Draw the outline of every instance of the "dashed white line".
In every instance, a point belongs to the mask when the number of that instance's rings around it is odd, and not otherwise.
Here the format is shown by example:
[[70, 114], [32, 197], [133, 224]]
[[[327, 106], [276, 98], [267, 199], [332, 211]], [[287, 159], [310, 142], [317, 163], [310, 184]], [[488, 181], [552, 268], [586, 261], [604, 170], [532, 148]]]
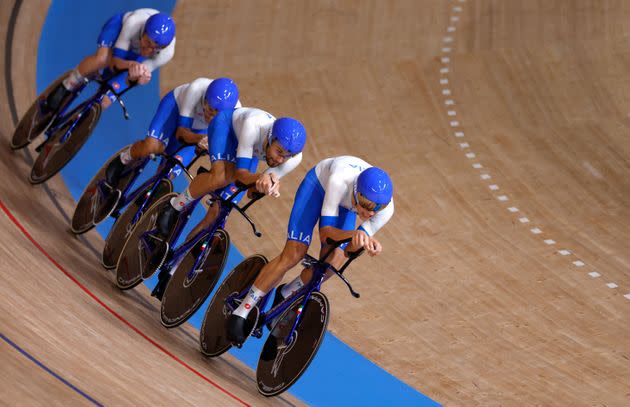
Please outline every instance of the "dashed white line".
[[[461, 18], [457, 15], [453, 15], [448, 17], [451, 23], [447, 28], [447, 33], [452, 33], [456, 32], [456, 24]], [[442, 43], [449, 44], [454, 42], [454, 37], [447, 35], [442, 38]], [[568, 256], [573, 253], [567, 249], [563, 249], [556, 252], [562, 256]], [[581, 260], [575, 260], [571, 263], [577, 267], [583, 267], [587, 264]], [[587, 274], [592, 278], [597, 278], [602, 277], [600, 273], [596, 271], [592, 271]], [[531, 233], [538, 235], [543, 233], [539, 227], [530, 228]], [[443, 53], [450, 53], [452, 50], [451, 45], [440, 48]], [[451, 9], [453, 13], [461, 13], [463, 8], [459, 6], [455, 6]], [[449, 56], [443, 56], [439, 60], [444, 64], [451, 62]], [[509, 200], [508, 195], [498, 195], [497, 199], [504, 202]], [[438, 71], [444, 75], [450, 72], [449, 67], [443, 67]], [[500, 189], [497, 184], [492, 184], [487, 187], [492, 191], [496, 191]], [[544, 243], [548, 245], [555, 245], [556, 241], [552, 239], [544, 239]], [[484, 173], [479, 176], [483, 180], [488, 180], [492, 178], [488, 173]], [[531, 221], [526, 217], [523, 216], [517, 219], [522, 223], [528, 223]], [[475, 169], [479, 169], [484, 168], [482, 164], [476, 162], [471, 165]], [[447, 110], [447, 115], [453, 117], [457, 115], [456, 110]], [[450, 127], [459, 127], [459, 121], [449, 121]], [[465, 149], [470, 147], [468, 142], [459, 143], [460, 148]], [[458, 131], [454, 133], [455, 137], [464, 138], [464, 132]], [[475, 158], [477, 154], [469, 152], [464, 155], [470, 159]], [[512, 206], [507, 209], [513, 213], [520, 212], [517, 207]], [[444, 85], [449, 83], [448, 78], [441, 78], [439, 84]], [[451, 89], [442, 89], [442, 95], [451, 95]], [[444, 102], [446, 106], [454, 105], [453, 99], [448, 99]], [[610, 282], [605, 285], [610, 288], [617, 288], [618, 284]], [[623, 295], [626, 299], [630, 300], [630, 293]], [[457, 0], [461, 3], [465, 3], [467, 0]]]

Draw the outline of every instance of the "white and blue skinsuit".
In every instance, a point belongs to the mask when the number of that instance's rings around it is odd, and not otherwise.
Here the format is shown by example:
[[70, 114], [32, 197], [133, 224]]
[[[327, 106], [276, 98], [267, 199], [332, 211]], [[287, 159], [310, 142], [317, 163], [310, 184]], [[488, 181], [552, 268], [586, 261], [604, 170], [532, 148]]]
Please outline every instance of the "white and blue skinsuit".
[[[209, 136], [209, 150], [211, 161], [228, 161], [236, 164], [236, 169], [244, 169], [252, 173], [256, 173], [259, 160], [266, 160], [266, 154], [265, 145], [269, 142], [269, 138], [275, 117], [261, 109], [251, 108], [239, 108], [231, 112], [231, 129], [227, 132], [217, 132], [211, 139]], [[263, 172], [275, 174], [280, 179], [298, 166], [302, 159], [302, 153], [300, 152], [275, 168], [268, 168]], [[219, 194], [224, 198], [228, 197], [237, 189], [233, 183], [220, 190]], [[233, 201], [237, 202], [243, 197], [243, 193]]]
[[[177, 156], [186, 168], [195, 158], [195, 146], [188, 146], [181, 148], [183, 144], [176, 139], [176, 131], [178, 127], [183, 127], [197, 134], [209, 135], [211, 140], [215, 132], [221, 131], [220, 124], [223, 120], [222, 111], [209, 123], [205, 121], [203, 106], [207, 88], [212, 83], [212, 79], [204, 78], [199, 78], [189, 83], [178, 86], [163, 97], [147, 131], [147, 136], [160, 140], [165, 145], [165, 154], [174, 155], [177, 151]], [[240, 100], [236, 106], [240, 106]]]
[[[147, 20], [153, 15], [159, 13], [159, 11], [151, 8], [144, 8], [124, 13], [117, 14], [113, 16], [106, 22], [102, 28], [97, 41], [98, 48], [104, 47], [109, 48], [113, 48], [112, 56], [120, 59], [142, 63], [152, 72], [167, 63], [174, 57], [176, 38], [166, 47], [160, 50], [153, 56], [149, 58], [142, 57], [140, 54], [140, 40], [144, 31], [144, 27]], [[126, 82], [127, 72], [122, 72], [112, 77], [109, 82], [118, 92], [124, 90], [128, 85]], [[111, 73], [106, 70], [106, 74]], [[113, 99], [113, 95], [109, 97]]]
[[[313, 230], [318, 220], [320, 229], [327, 226], [331, 226], [343, 230], [355, 230], [357, 214], [352, 204], [355, 183], [361, 172], [372, 166], [360, 158], [349, 156], [340, 156], [322, 160], [314, 167], [307, 174], [297, 190], [289, 222], [287, 239], [302, 242], [308, 246], [311, 242]], [[361, 223], [358, 229], [364, 231], [368, 236], [372, 236], [390, 220], [394, 212], [393, 198], [387, 206], [375, 214], [372, 218]]]

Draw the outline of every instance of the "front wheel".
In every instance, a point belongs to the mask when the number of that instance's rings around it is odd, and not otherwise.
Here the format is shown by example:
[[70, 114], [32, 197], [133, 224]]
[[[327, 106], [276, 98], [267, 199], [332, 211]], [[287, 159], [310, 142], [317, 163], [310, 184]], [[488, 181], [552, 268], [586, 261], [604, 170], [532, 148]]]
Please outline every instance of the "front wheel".
[[[199, 240], [186, 254], [175, 270], [165, 290], [161, 304], [161, 320], [163, 325], [168, 328], [173, 328], [187, 321], [203, 304], [214, 288], [221, 274], [227, 258], [229, 243], [229, 234], [222, 229], [218, 229], [212, 238], [206, 237]], [[203, 249], [203, 255], [194, 271], [192, 270], [198, 257]]]
[[200, 332], [200, 343], [201, 351], [205, 356], [215, 357], [222, 354], [232, 347], [232, 342], [227, 339], [226, 334], [226, 326], [227, 320], [232, 311], [225, 302], [226, 298], [233, 294], [238, 294], [250, 288], [261, 270], [268, 261], [263, 255], [257, 254], [247, 258], [231, 271], [222, 283], [212, 299], [206, 312]]
[[[293, 301], [285, 311], [279, 316], [266, 341], [260, 356], [256, 372], [258, 391], [263, 395], [269, 397], [277, 395], [285, 391], [298, 380], [305, 371], [315, 356], [323, 340], [329, 319], [330, 307], [327, 297], [322, 292], [313, 292], [304, 306], [304, 295]], [[298, 314], [301, 314], [301, 319], [295, 331], [290, 332]], [[287, 344], [286, 340], [291, 335]]]
[[[36, 160], [32, 168], [29, 180], [32, 184], [38, 184], [44, 182], [53, 176], [63, 168], [76, 154], [81, 148], [87, 140], [98, 122], [101, 114], [101, 108], [100, 104], [95, 103], [82, 115], [80, 110], [72, 116], [66, 123], [54, 132], [44, 146]], [[62, 143], [62, 138], [76, 121], [76, 125], [70, 134]]]

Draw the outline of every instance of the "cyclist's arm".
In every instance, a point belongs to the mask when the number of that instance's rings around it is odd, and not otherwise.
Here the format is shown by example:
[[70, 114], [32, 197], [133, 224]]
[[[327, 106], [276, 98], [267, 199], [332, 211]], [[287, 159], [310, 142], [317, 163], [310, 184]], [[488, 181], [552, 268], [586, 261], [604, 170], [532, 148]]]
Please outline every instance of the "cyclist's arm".
[[268, 173], [275, 174], [277, 177], [279, 179], [286, 175], [293, 170], [299, 165], [302, 160], [302, 153], [298, 153], [298, 154], [292, 157], [285, 162], [279, 166], [274, 168], [269, 168], [263, 172]]
[[205, 136], [206, 138], [206, 133], [205, 129], [198, 132], [187, 127], [178, 127], [176, 131], [176, 137], [178, 141], [188, 144], [196, 144], [200, 142]]
[[169, 62], [173, 57], [175, 52], [175, 48], [176, 38], [174, 38], [170, 44], [165, 48], [161, 50], [158, 54], [153, 57], [142, 62], [149, 70], [151, 72], [155, 70]]
[[259, 127], [250, 122], [245, 122], [237, 135], [238, 143], [236, 155], [236, 166], [235, 179], [240, 182], [247, 185], [254, 183], [264, 174], [261, 173], [253, 173], [249, 171], [254, 153], [254, 144], [256, 140], [257, 133], [260, 131]]
[[347, 189], [347, 185], [338, 173], [330, 176], [325, 186], [325, 192], [320, 217], [320, 241], [325, 242], [328, 237], [338, 240], [348, 238], [353, 236], [355, 232], [353, 230], [345, 231], [332, 226], [337, 224], [337, 220], [339, 215], [339, 208], [344, 196], [348, 193]]
[[114, 71], [117, 71], [128, 70], [132, 64], [137, 63], [137, 62], [116, 57], [112, 57], [111, 60], [110, 65], [110, 69]]
[[331, 238], [335, 240], [341, 240], [351, 238], [355, 235], [356, 231], [354, 230], [344, 230], [331, 226], [326, 226], [320, 228], [319, 232], [321, 241], [325, 243], [327, 238]]
[[372, 218], [364, 222], [360, 225], [358, 229], [364, 231], [368, 236], [372, 236], [390, 220], [393, 215], [394, 211], [394, 202], [392, 198], [392, 201], [383, 209], [379, 212], [375, 214]]

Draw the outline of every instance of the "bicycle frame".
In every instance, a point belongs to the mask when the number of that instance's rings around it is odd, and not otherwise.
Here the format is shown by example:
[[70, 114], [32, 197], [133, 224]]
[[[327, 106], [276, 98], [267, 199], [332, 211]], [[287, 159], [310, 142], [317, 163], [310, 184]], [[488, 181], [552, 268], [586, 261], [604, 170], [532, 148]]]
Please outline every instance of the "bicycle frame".
[[[310, 281], [297, 291], [266, 312], [261, 314], [256, 328], [252, 332], [252, 336], [261, 338], [263, 334], [263, 327], [286, 310], [296, 298], [304, 295], [304, 299], [298, 310], [296, 318], [290, 331], [284, 340], [285, 345], [288, 346], [294, 333], [300, 325], [302, 312], [313, 292], [321, 290], [321, 286], [324, 280], [326, 273], [330, 270], [334, 272], [347, 284], [353, 296], [358, 299], [359, 294], [354, 291], [347, 280], [342, 275], [344, 271], [350, 263], [360, 255], [363, 249], [351, 254], [342, 267], [338, 271], [326, 261], [331, 254], [341, 245], [350, 241], [352, 239], [347, 239], [337, 242], [331, 246], [320, 261], [307, 254], [304, 258], [303, 264], [308, 267], [311, 267], [313, 274]], [[232, 311], [237, 308], [236, 299], [244, 298], [249, 288], [233, 296], [229, 296], [225, 301], [228, 306]], [[270, 297], [270, 291], [260, 302], [259, 309], [263, 310]]]
[[[74, 130], [80, 119], [94, 104], [100, 104], [106, 95], [108, 91], [112, 91], [116, 96], [124, 111], [125, 118], [128, 118], [128, 115], [120, 97], [135, 86], [135, 83], [118, 94], [106, 81], [115, 75], [113, 75], [105, 79], [96, 79], [100, 84], [99, 89], [89, 98], [74, 108], [69, 110], [71, 104], [85, 88], [88, 84], [83, 84], [75, 93], [72, 101], [65, 106], [61, 111], [57, 113], [55, 117], [44, 133], [46, 140], [37, 148], [41, 148], [49, 139], [51, 135], [68, 123], [71, 117], [78, 112], [80, 112], [78, 116], [60, 139], [60, 143], [65, 143]], [[40, 113], [41, 111], [41, 105], [43, 99], [40, 103]]]
[[[203, 229], [189, 240], [185, 242], [173, 251], [171, 259], [163, 266], [170, 270], [179, 262], [180, 258], [200, 241], [204, 237], [211, 239], [219, 228], [224, 228], [227, 219], [233, 208], [238, 208], [239, 212], [253, 225], [251, 221], [245, 213], [245, 212], [254, 202], [263, 197], [260, 196], [251, 200], [242, 208], [238, 207], [239, 206], [231, 201], [242, 192], [248, 188], [243, 186], [233, 193], [229, 198], [223, 199], [214, 193], [211, 193], [216, 201], [220, 203], [219, 213], [215, 221], [209, 226]], [[192, 268], [187, 275], [186, 280], [192, 279], [192, 278], [204, 256], [208, 241], [206, 241]], [[196, 200], [188, 206], [186, 216], [190, 215], [200, 200]], [[254, 227], [254, 233], [259, 237], [261, 236]], [[178, 230], [175, 235], [178, 236], [181, 231]], [[180, 228], [183, 229], [183, 224]]]

